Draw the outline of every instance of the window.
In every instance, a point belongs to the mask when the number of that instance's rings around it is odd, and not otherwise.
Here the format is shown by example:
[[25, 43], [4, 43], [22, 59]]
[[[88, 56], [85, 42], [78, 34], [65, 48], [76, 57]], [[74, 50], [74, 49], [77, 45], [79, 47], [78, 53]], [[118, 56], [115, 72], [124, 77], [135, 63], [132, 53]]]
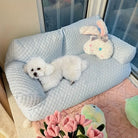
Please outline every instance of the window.
[[70, 24], [86, 17], [87, 10], [88, 0], [42, 0], [42, 6], [44, 18], [44, 22], [46, 32], [58, 29], [62, 27]]
[[[136, 0], [109, 0], [108, 3], [104, 20], [108, 28], [109, 33], [114, 35], [120, 38], [130, 44], [134, 46], [138, 49], [138, 1]], [[132, 62], [133, 64], [133, 70], [135, 71], [136, 77], [138, 74], [138, 50], [136, 54], [136, 55]]]

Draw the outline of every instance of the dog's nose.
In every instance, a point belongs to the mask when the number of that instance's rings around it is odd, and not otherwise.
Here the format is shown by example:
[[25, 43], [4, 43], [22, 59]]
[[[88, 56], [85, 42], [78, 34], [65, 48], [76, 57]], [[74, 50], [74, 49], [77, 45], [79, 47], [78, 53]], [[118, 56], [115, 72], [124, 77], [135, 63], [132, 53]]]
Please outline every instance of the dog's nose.
[[35, 72], [32, 74], [36, 77], [37, 77], [37, 73]]

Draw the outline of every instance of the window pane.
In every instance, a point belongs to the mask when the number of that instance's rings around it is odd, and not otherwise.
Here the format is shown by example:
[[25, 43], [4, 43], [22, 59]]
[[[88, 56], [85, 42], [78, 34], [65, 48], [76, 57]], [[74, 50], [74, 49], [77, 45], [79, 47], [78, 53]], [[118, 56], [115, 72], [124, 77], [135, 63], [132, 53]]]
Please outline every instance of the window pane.
[[[138, 4], [137, 0], [109, 0], [105, 16], [105, 21], [109, 31], [109, 33], [113, 34], [118, 37], [132, 45], [138, 48]], [[132, 62], [138, 69], [138, 51], [137, 49], [137, 53], [135, 57]]]
[[70, 24], [86, 17], [87, 8], [88, 0], [42, 0], [42, 2], [44, 18], [45, 27], [46, 31], [50, 31], [58, 29], [62, 27]]

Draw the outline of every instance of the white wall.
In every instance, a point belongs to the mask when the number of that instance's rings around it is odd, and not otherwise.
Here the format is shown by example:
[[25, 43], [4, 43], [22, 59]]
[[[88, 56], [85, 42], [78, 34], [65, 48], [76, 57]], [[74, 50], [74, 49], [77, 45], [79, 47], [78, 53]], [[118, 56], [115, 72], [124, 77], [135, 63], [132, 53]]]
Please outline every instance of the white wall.
[[11, 42], [12, 39], [29, 35], [40, 33], [40, 28], [38, 16], [37, 9], [36, 0], [0, 0], [0, 65], [3, 67], [5, 59], [5, 55], [8, 47]]

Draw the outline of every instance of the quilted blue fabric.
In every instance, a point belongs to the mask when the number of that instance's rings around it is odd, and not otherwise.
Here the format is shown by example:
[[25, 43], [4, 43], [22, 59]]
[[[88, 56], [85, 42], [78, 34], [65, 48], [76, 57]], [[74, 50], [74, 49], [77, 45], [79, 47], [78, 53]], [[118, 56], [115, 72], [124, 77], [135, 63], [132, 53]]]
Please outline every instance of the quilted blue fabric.
[[[12, 94], [15, 98], [18, 105], [24, 114], [29, 120], [34, 121], [42, 119], [46, 116], [53, 113], [56, 109], [60, 111], [67, 108], [75, 105], [91, 97], [101, 93], [114, 86], [118, 84], [122, 81], [129, 76], [131, 69], [129, 61], [130, 62], [135, 53], [135, 48], [134, 48], [126, 43], [124, 44], [128, 47], [123, 48], [122, 45], [123, 41], [113, 36], [111, 38], [114, 44], [115, 54], [113, 57], [107, 60], [101, 60], [94, 56], [90, 55], [84, 54], [82, 49], [83, 45], [89, 38], [89, 36], [81, 35], [79, 33], [79, 27], [86, 25], [94, 25], [99, 18], [98, 16], [85, 19], [73, 24], [56, 31], [45, 33], [14, 40], [8, 50], [7, 55], [5, 66], [5, 70], [6, 74]], [[32, 57], [41, 56], [46, 62], [50, 62], [54, 59], [61, 56], [66, 54], [75, 55], [79, 55], [82, 59], [86, 59], [88, 61], [89, 65], [86, 71], [83, 72], [81, 77], [75, 84], [71, 85], [67, 80], [63, 79], [59, 85], [55, 88], [51, 89], [51, 90], [45, 94], [40, 83], [36, 80], [31, 79], [26, 73], [24, 73], [23, 67], [27, 61]], [[122, 51], [124, 49], [134, 49], [130, 53], [126, 52], [127, 54], [124, 53], [121, 57], [119, 52], [118, 47], [121, 47]], [[125, 64], [120, 64], [121, 59], [125, 59]]]
[[112, 40], [114, 45], [115, 45], [114, 47], [114, 51], [113, 58], [114, 58], [119, 62], [122, 64], [125, 64], [131, 62], [131, 61], [134, 57], [136, 53], [136, 48], [132, 46], [124, 41], [123, 41], [120, 39], [112, 35], [110, 35], [111, 39]]
[[9, 62], [17, 60], [22, 62], [26, 62], [32, 57], [37, 57], [39, 56], [48, 62], [50, 62], [54, 59], [60, 56], [62, 56], [63, 35], [62, 30], [56, 30], [58, 31], [54, 31], [46, 33], [30, 36], [14, 40], [13, 41], [10, 46], [8, 52], [7, 51], [6, 63], [6, 65], [8, 61]]
[[75, 23], [62, 28], [65, 40], [64, 38], [64, 41], [65, 45], [64, 50], [63, 50], [65, 54], [70, 55], [74, 55], [82, 53], [84, 53], [83, 50], [83, 45], [89, 40], [90, 36], [88, 35], [84, 35], [80, 34], [79, 29], [83, 26], [89, 26], [93, 25], [96, 26], [96, 22], [99, 18], [99, 16], [95, 16], [95, 17], [88, 19], [83, 19], [83, 22], [82, 20]]

